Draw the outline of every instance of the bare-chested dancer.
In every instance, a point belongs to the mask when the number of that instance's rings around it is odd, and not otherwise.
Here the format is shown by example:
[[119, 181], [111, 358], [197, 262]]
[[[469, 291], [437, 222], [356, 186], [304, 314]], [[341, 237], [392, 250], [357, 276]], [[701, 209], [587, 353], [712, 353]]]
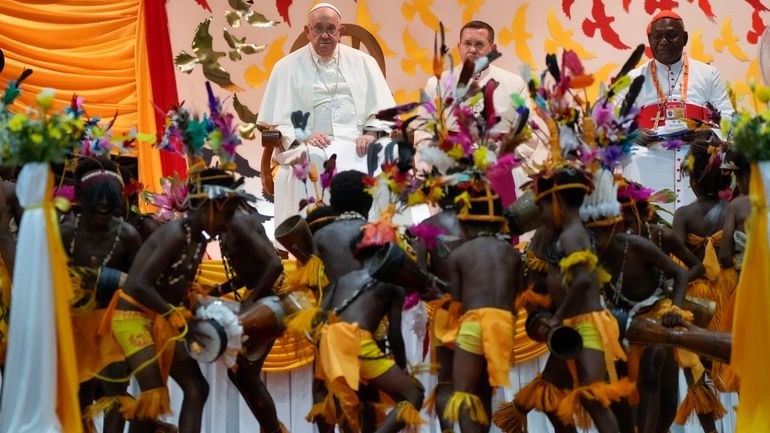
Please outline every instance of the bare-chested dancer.
[[[619, 324], [622, 330], [633, 317], [650, 317], [661, 320], [664, 326], [674, 326], [680, 323], [681, 317], [677, 312], [685, 314], [683, 310], [672, 307], [672, 301], [666, 299], [667, 278], [673, 278], [674, 283], [673, 306], [678, 307], [682, 306], [688, 281], [688, 271], [672, 260], [651, 241], [640, 236], [620, 232], [616, 225], [598, 226], [592, 230], [595, 235], [597, 249], [600, 253], [599, 260], [612, 276], [612, 280], [605, 286], [605, 298], [618, 319], [626, 322]], [[672, 349], [659, 345], [631, 346], [628, 369], [630, 380], [636, 380], [639, 396], [635, 426], [640, 433], [667, 432], [674, 419], [678, 401], [678, 376], [679, 368]], [[635, 431], [627, 428], [623, 431]]]
[[[617, 322], [602, 306], [600, 297], [601, 289], [598, 261], [592, 239], [582, 222], [578, 211], [587, 192], [591, 190], [591, 182], [583, 171], [568, 164], [539, 174], [535, 181], [536, 201], [553, 236], [546, 252], [548, 267], [547, 285], [552, 303], [552, 315], [546, 322], [550, 329], [562, 324], [575, 328], [582, 337], [583, 348], [574, 360], [576, 377], [572, 377], [566, 362], [551, 355], [541, 375], [517, 394], [516, 399], [525, 406], [546, 412], [557, 432], [574, 432], [575, 416], [580, 427], [585, 427], [588, 420], [583, 418], [585, 409], [600, 432], [618, 432], [618, 423], [610, 409], [599, 401], [617, 400], [632, 390], [625, 381], [605, 383], [608, 373], [614, 373], [614, 359], [626, 359], [618, 342]], [[586, 398], [591, 394], [596, 398]]]
[[[81, 407], [86, 408], [96, 397], [96, 388], [101, 387], [108, 398], [126, 394], [129, 382], [98, 381], [89, 377], [98, 372], [103, 376], [118, 378], [125, 377], [127, 373], [120, 348], [111, 336], [99, 337], [96, 332], [110, 300], [125, 279], [127, 273], [141, 244], [141, 239], [137, 231], [121, 219], [123, 185], [114, 163], [106, 159], [82, 158], [75, 172], [76, 186], [76, 196], [81, 211], [75, 218], [62, 224], [61, 229], [62, 240], [69, 257], [70, 266], [83, 277], [74, 305], [73, 326], [81, 382], [80, 391]], [[104, 431], [114, 433], [123, 431], [124, 421], [116, 407], [106, 413], [104, 420]]]
[[[698, 141], [692, 144], [681, 169], [690, 176], [690, 186], [696, 196], [696, 201], [676, 210], [673, 222], [674, 232], [687, 246], [703, 264], [705, 268], [705, 276], [690, 282], [687, 292], [688, 295], [704, 298], [717, 303], [717, 310], [707, 329], [720, 330], [727, 330], [731, 328], [727, 322], [729, 318], [723, 300], [729, 299], [735, 287], [725, 287], [720, 276], [721, 271], [716, 251], [721, 243], [727, 205], [726, 201], [721, 198], [719, 193], [729, 187], [731, 179], [729, 175], [721, 171], [718, 148], [720, 143]], [[689, 386], [687, 395], [680, 405], [675, 422], [682, 425], [694, 410], [697, 414], [704, 431], [710, 432], [715, 430], [715, 421], [725, 415], [726, 411], [710, 386], [705, 383], [703, 377], [697, 378], [693, 374], [701, 369], [693, 357], [689, 362], [685, 361], [684, 372]]]
[[[433, 307], [431, 322], [430, 344], [435, 358], [432, 362], [436, 365], [437, 384], [434, 391], [435, 401], [435, 410], [443, 433], [452, 429], [452, 423], [442, 416], [453, 389], [452, 376], [453, 350], [442, 343], [441, 339], [447, 327], [459, 319], [460, 305], [447, 296], [444, 300], [432, 301]], [[443, 234], [438, 237], [436, 245], [429, 249], [423, 240], [416, 240], [415, 247], [417, 261], [421, 268], [432, 273], [443, 281], [450, 281], [449, 256], [463, 241], [459, 222], [451, 194], [447, 194], [440, 204], [442, 210], [425, 220], [420, 224], [429, 224], [443, 230]], [[457, 310], [457, 317], [452, 317], [451, 311]]]
[[[481, 196], [471, 198], [470, 209], [458, 216], [465, 241], [451, 253], [449, 264], [450, 278], [453, 297], [463, 303], [464, 313], [460, 321], [453, 362], [453, 373], [454, 391], [443, 414], [450, 422], [459, 421], [462, 432], [485, 432], [489, 430], [492, 392], [497, 386], [510, 386], [508, 374], [513, 347], [514, 325], [513, 305], [518, 289], [521, 260], [510, 244], [510, 238], [502, 234], [504, 220], [498, 197], [486, 189]], [[489, 209], [490, 198], [493, 208]]]
[[[361, 382], [366, 382], [372, 387], [386, 394], [397, 402], [396, 407], [377, 428], [377, 432], [396, 432], [407, 426], [415, 426], [422, 423], [419, 413], [423, 399], [423, 391], [420, 385], [406, 373], [406, 356], [401, 329], [401, 312], [405, 289], [373, 279], [365, 268], [348, 272], [336, 280], [325, 295], [323, 307], [329, 316], [329, 322], [322, 327], [319, 345], [319, 361], [316, 368], [317, 374], [323, 377], [329, 390], [338, 400], [342, 410], [342, 415], [339, 424], [343, 431], [357, 431], [359, 424], [359, 400], [356, 392]], [[372, 337], [385, 316], [388, 320], [388, 337], [392, 358], [386, 356]], [[359, 230], [359, 236], [350, 246], [351, 251], [356, 251], [357, 257], [365, 263], [378, 248], [373, 246], [363, 249], [357, 248], [362, 234]]]
[[[232, 217], [227, 225], [220, 242], [223, 257], [234, 274], [229, 286], [233, 288], [246, 287], [250, 292], [249, 296], [242, 302], [242, 309], [260, 299], [273, 294], [273, 284], [283, 271], [280, 259], [265, 232], [256, 210], [244, 204]], [[278, 418], [273, 400], [260, 376], [263, 364], [270, 350], [265, 350], [263, 356], [252, 361], [240, 354], [237, 358], [237, 365], [228, 371], [228, 376], [236, 386], [260, 425], [263, 432], [270, 433], [281, 431], [281, 425]]]
[[[242, 205], [242, 195], [236, 190], [238, 184], [231, 174], [218, 169], [206, 169], [190, 177], [190, 210], [184, 219], [167, 223], [152, 234], [138, 252], [123, 289], [113, 299], [116, 309], [112, 318], [112, 331], [125, 353], [128, 366], [138, 381], [141, 393], [135, 402], [123, 405], [122, 410], [135, 420], [131, 425], [131, 432], [152, 432], [154, 425], [153, 420], [170, 410], [165, 375], [169, 373], [182, 389], [184, 397], [179, 418], [179, 430], [183, 433], [200, 433], [202, 410], [208, 394], [208, 386], [196, 361], [189, 357], [180, 338], [173, 328], [182, 329], [186, 327], [183, 308], [188, 302], [189, 288], [195, 278], [208, 241], [207, 236], [215, 236], [224, 232], [237, 209]], [[150, 329], [157, 330], [165, 327], [166, 333], [164, 338], [151, 334]], [[174, 357], [169, 367], [168, 355]]]

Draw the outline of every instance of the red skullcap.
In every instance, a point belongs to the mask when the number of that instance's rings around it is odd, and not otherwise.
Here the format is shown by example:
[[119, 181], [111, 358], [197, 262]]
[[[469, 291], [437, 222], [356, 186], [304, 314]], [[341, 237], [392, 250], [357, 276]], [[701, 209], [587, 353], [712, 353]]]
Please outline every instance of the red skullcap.
[[653, 23], [662, 19], [669, 18], [677, 20], [683, 21], [680, 15], [670, 10], [663, 10], [654, 16], [648, 25], [646, 31], [649, 34], [651, 30], [651, 26]]

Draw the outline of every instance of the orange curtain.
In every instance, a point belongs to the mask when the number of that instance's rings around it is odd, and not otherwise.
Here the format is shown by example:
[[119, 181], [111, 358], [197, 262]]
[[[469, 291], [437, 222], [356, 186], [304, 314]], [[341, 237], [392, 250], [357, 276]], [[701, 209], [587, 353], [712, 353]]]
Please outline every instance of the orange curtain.
[[[85, 107], [89, 115], [110, 118], [117, 113], [118, 117], [114, 129], [116, 134], [124, 133], [133, 127], [144, 133], [156, 133], [156, 128], [151, 100], [152, 96], [144, 28], [143, 0], [60, 0], [56, 2], [37, 0], [2, 0], [0, 6], [0, 43], [6, 58], [6, 66], [0, 77], [0, 85], [4, 88], [7, 81], [17, 78], [25, 66], [35, 71], [23, 84], [22, 95], [17, 101], [17, 109], [33, 104], [36, 93], [45, 88], [55, 88], [57, 107], [68, 104], [74, 92], [85, 98]], [[158, 151], [142, 143], [138, 149], [140, 182], [158, 192], [161, 173]]]

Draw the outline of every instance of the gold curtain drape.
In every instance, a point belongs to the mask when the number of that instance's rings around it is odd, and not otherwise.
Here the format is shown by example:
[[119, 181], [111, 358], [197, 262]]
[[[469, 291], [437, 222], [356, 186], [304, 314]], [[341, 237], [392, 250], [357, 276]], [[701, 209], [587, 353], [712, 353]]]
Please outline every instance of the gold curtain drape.
[[[8, 80], [16, 79], [25, 67], [33, 69], [34, 73], [23, 83], [21, 96], [13, 109], [21, 110], [24, 106], [33, 105], [38, 92], [46, 87], [56, 89], [56, 108], [67, 105], [74, 93], [85, 98], [85, 107], [89, 115], [110, 119], [117, 113], [118, 117], [113, 129], [116, 134], [122, 134], [135, 127], [141, 132], [154, 134], [156, 130], [153, 108], [144, 23], [144, 0], [60, 0], [55, 2], [38, 0], [2, 0], [0, 5], [0, 45], [5, 53], [6, 65], [0, 77], [0, 85], [4, 88]], [[158, 151], [146, 144], [140, 144], [138, 148], [140, 181], [150, 189], [158, 192], [161, 169]]]

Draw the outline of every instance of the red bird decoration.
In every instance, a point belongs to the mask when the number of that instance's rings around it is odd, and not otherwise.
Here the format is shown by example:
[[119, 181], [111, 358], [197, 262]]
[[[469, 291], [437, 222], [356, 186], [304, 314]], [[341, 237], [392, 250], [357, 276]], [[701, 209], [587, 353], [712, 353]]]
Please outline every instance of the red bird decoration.
[[570, 19], [571, 19], [571, 8], [574, 3], [575, 0], [562, 0], [562, 9], [565, 15]]
[[582, 24], [582, 28], [585, 35], [593, 38], [598, 29], [603, 40], [618, 49], [629, 49], [630, 47], [626, 45], [621, 41], [619, 36], [614, 29], [612, 29], [611, 24], [616, 18], [607, 16], [604, 3], [600, 0], [593, 0], [592, 11], [592, 17], [595, 21], [585, 18]]
[[766, 27], [760, 14], [760, 9], [755, 9], [752, 15], [752, 27], [747, 33], [747, 41], [751, 44], [757, 45], [759, 39], [764, 31]]
[[207, 2], [207, 0], [195, 0], [197, 4], [201, 6], [202, 8], [210, 13], [212, 13], [212, 9], [210, 7]]
[[761, 12], [770, 11], [767, 7], [765, 7], [761, 1], [762, 0], [746, 0], [747, 4], [748, 3], [756, 12], [757, 10]]
[[645, 0], [644, 7], [647, 14], [651, 15], [655, 14], [657, 10], [672, 10], [680, 5], [676, 0]]
[[[699, 7], [709, 19], [713, 21], [714, 20], [716, 16], [713, 11], [711, 6], [709, 0], [698, 0], [698, 5]], [[689, 3], [693, 3], [694, 0], [688, 0]]]
[[629, 12], [629, 6], [631, 2], [631, 0], [623, 0], [623, 7], [626, 12]]
[[279, 14], [286, 23], [291, 27], [291, 25], [289, 13], [289, 9], [292, 4], [293, 0], [276, 0], [276, 7]]

